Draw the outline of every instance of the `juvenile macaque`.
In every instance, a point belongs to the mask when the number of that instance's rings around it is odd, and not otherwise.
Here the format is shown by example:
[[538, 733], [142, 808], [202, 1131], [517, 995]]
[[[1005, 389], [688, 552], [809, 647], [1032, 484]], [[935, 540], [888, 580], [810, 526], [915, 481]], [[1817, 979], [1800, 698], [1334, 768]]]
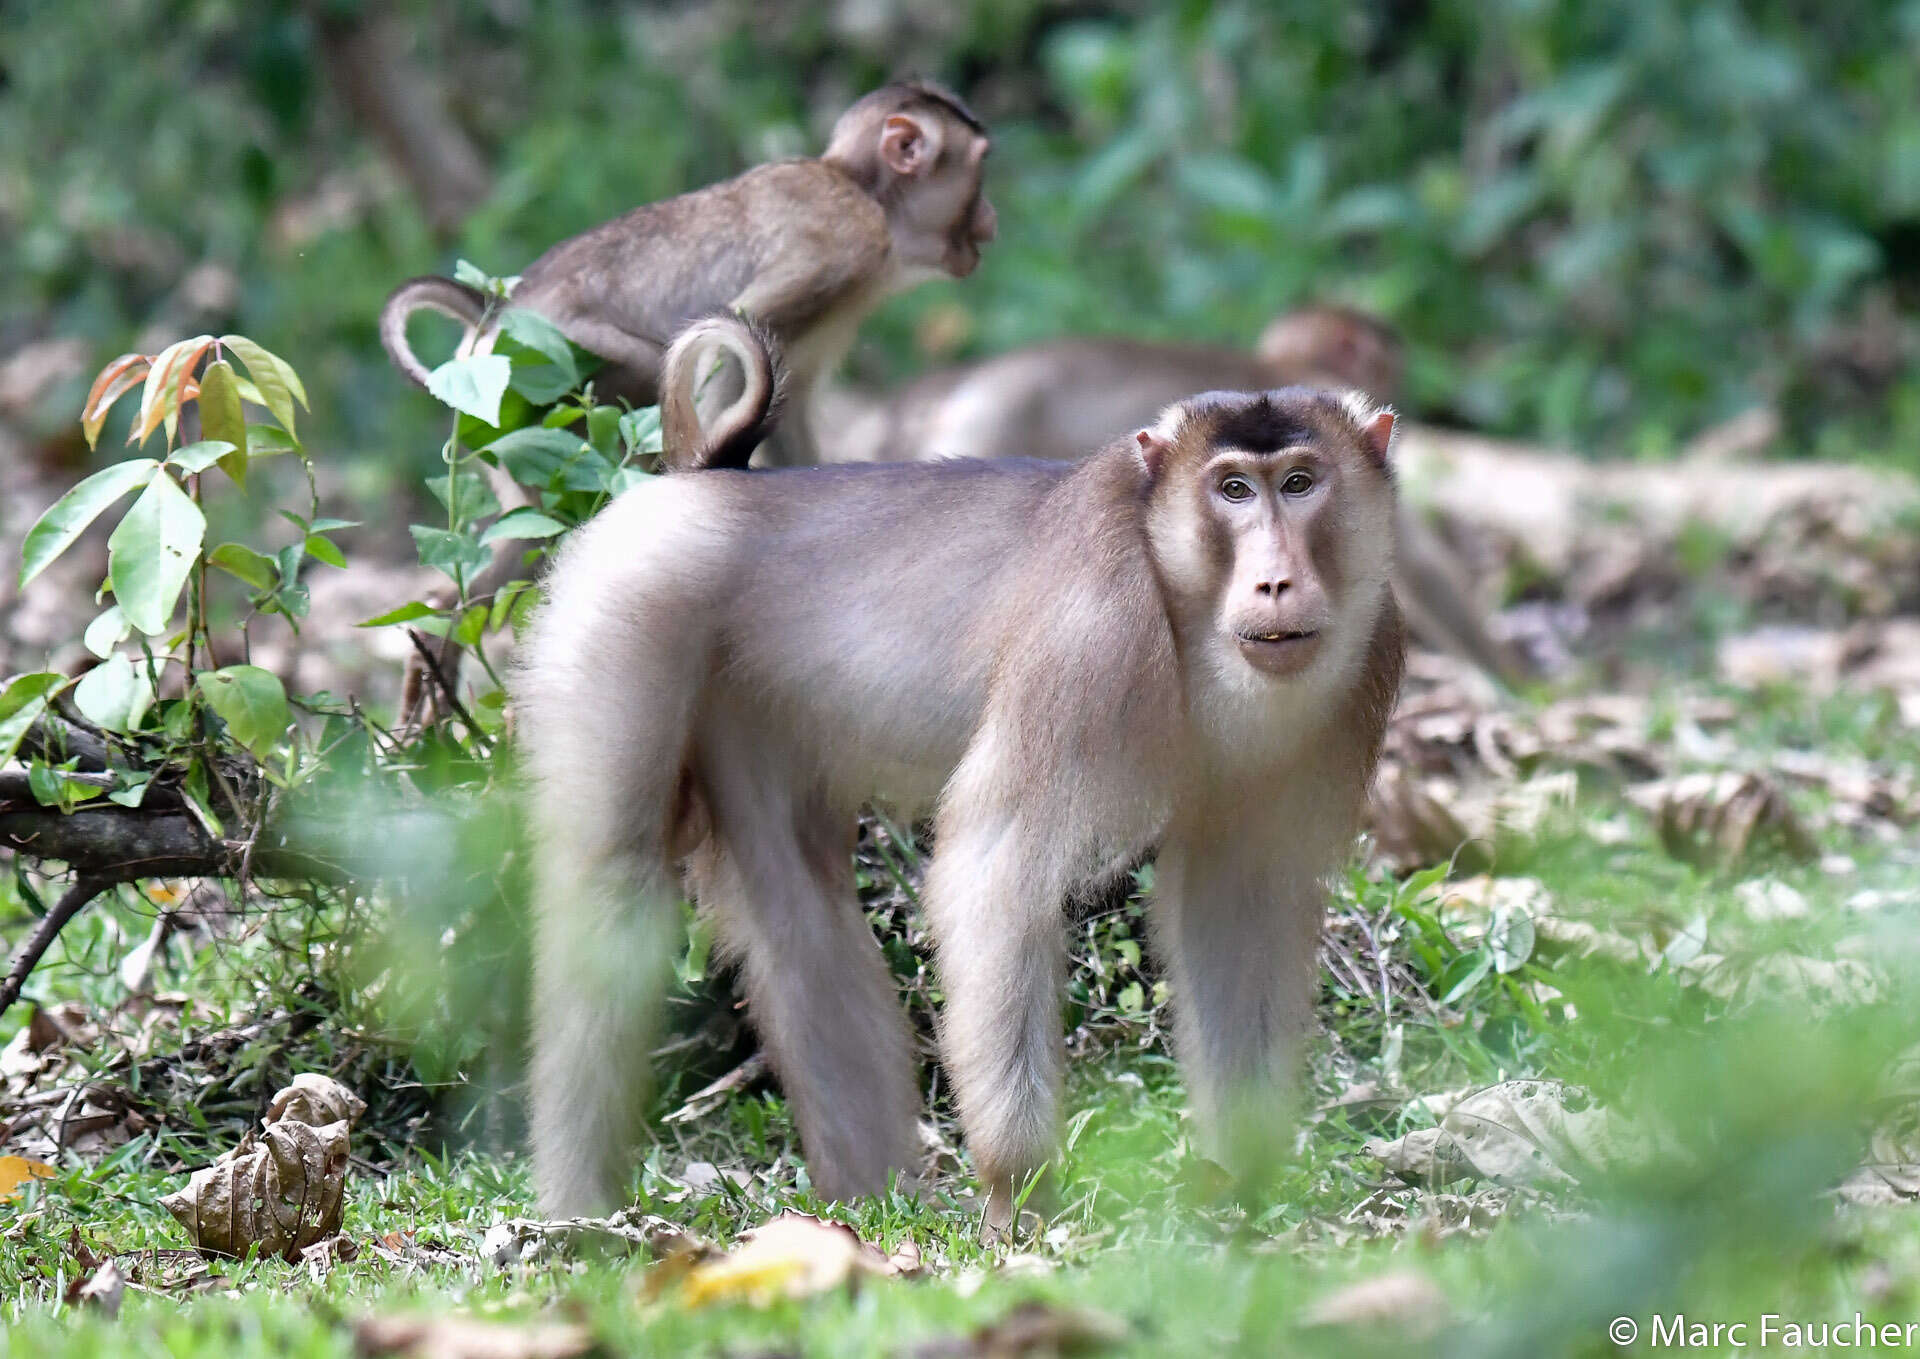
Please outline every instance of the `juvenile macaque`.
[[[795, 396], [803, 405], [816, 380], [838, 364], [863, 317], [890, 295], [942, 274], [965, 278], [996, 231], [996, 217], [981, 187], [989, 140], [981, 123], [958, 97], [930, 83], [903, 80], [860, 98], [838, 121], [822, 156], [769, 163], [719, 184], [640, 208], [555, 245], [524, 270], [510, 302], [551, 320], [568, 338], [606, 361], [594, 379], [599, 393], [645, 405], [656, 401], [663, 350], [691, 320], [719, 310], [737, 311], [762, 325], [782, 346]], [[407, 343], [406, 322], [419, 308], [440, 311], [469, 327], [462, 352], [486, 352], [499, 328], [480, 293], [448, 278], [425, 276], [400, 285], [381, 310], [380, 337], [394, 363], [423, 386], [429, 373]], [[812, 461], [805, 421], [794, 421], [783, 431], [791, 459]]]
[[[1284, 313], [1267, 327], [1254, 354], [1218, 347], [1149, 343], [1120, 338], [1074, 338], [1048, 342], [927, 375], [880, 399], [867, 399], [834, 388], [820, 394], [813, 407], [816, 440], [824, 455], [835, 461], [884, 461], [938, 457], [1038, 457], [1076, 460], [1190, 392], [1211, 389], [1257, 390], [1296, 384], [1360, 389], [1380, 401], [1396, 400], [1404, 369], [1401, 341], [1386, 323], [1351, 309], [1318, 304]], [[1397, 589], [1415, 637], [1460, 655], [1507, 683], [1527, 673], [1517, 656], [1492, 635], [1466, 572], [1444, 542], [1414, 514], [1403, 512]]]
[[912, 1034], [854, 893], [850, 855], [859, 807], [875, 798], [907, 813], [937, 805], [935, 850], [923, 891], [946, 995], [941, 1047], [994, 1230], [1009, 1222], [1014, 1185], [1053, 1152], [1063, 1063], [1064, 900], [1149, 851], [1157, 851], [1154, 933], [1173, 985], [1179, 1053], [1207, 1150], [1232, 1164], [1278, 1147], [1277, 1118], [1309, 1024], [1325, 876], [1348, 854], [1403, 663], [1394, 592], [1393, 414], [1364, 396], [1295, 388], [1255, 394], [1211, 392], [1173, 404], [1152, 423], [1079, 463], [1015, 460], [700, 472], [660, 478], [619, 498], [562, 550], [513, 688], [534, 848], [537, 909], [531, 1106], [536, 1180], [543, 1209], [559, 1214], [606, 1210], [618, 1200], [642, 1117], [650, 1036], [683, 876], [741, 973], [752, 1016], [796, 1116], [813, 1185], [833, 1198], [871, 1193], [918, 1162]]

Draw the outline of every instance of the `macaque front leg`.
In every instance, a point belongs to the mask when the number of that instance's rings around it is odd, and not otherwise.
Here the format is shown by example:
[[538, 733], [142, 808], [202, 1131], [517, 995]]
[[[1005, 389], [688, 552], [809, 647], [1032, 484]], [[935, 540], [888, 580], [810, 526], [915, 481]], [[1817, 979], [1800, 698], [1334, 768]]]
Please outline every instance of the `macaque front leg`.
[[942, 1058], [955, 1090], [965, 1138], [988, 1198], [986, 1226], [991, 1235], [1012, 1225], [1014, 1196], [1026, 1176], [1046, 1163], [1055, 1145], [1064, 1050], [1061, 1016], [1064, 943], [1061, 886], [1045, 868], [1057, 851], [1047, 836], [997, 819], [943, 826], [922, 895], [937, 942], [940, 974], [946, 998], [940, 1026]]
[[1253, 834], [1175, 834], [1162, 848], [1156, 861], [1153, 909], [1154, 938], [1170, 974], [1176, 1047], [1205, 1153], [1239, 1176], [1256, 1175], [1285, 1154], [1303, 1046], [1311, 1030], [1318, 943], [1325, 897], [1317, 866], [1292, 863], [1272, 848], [1282, 833], [1270, 825]]

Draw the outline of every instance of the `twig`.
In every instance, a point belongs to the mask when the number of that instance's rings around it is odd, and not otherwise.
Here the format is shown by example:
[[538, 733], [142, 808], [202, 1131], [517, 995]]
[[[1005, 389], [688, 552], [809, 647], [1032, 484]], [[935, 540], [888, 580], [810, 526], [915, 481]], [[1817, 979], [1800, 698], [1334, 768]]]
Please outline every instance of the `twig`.
[[462, 721], [475, 738], [484, 744], [488, 744], [485, 731], [475, 720], [458, 697], [453, 686], [421, 634], [410, 627], [407, 631], [411, 642], [423, 662], [426, 672], [440, 691], [455, 715]]
[[92, 900], [113, 885], [112, 878], [81, 876], [67, 891], [28, 937], [14, 957], [4, 980], [0, 982], [0, 1016], [19, 998], [29, 974], [67, 923]]

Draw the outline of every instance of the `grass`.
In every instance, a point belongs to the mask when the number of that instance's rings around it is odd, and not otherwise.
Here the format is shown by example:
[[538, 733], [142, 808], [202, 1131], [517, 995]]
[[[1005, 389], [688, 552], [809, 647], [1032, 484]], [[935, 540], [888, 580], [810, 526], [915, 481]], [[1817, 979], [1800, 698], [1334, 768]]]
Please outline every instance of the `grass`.
[[[1572, 803], [1494, 849], [1497, 877], [1535, 879], [1561, 916], [1619, 935], [1656, 960], [1633, 966], [1540, 943], [1508, 972], [1490, 963], [1485, 913], [1447, 898], [1459, 886], [1354, 870], [1339, 888], [1308, 1088], [1308, 1115], [1264, 1194], [1236, 1202], [1194, 1152], [1136, 899], [1109, 901], [1077, 922], [1068, 1136], [1043, 1224], [1012, 1246], [983, 1247], [945, 1101], [934, 1106], [948, 1148], [930, 1197], [823, 1206], [810, 1195], [787, 1110], [774, 1089], [753, 1086], [691, 1123], [665, 1126], [633, 1189], [643, 1207], [721, 1245], [786, 1208], [831, 1215], [886, 1251], [911, 1238], [926, 1264], [920, 1278], [875, 1280], [801, 1301], [691, 1308], [638, 1257], [563, 1258], [497, 1271], [475, 1253], [489, 1224], [533, 1209], [510, 1106], [473, 1095], [486, 1063], [415, 1015], [407, 1032], [439, 1044], [432, 1084], [381, 1027], [393, 978], [369, 960], [365, 920], [335, 907], [283, 909], [240, 942], [170, 956], [156, 983], [193, 999], [150, 1040], [160, 1054], [180, 1035], [283, 1012], [263, 1039], [146, 1092], [165, 1115], [117, 1148], [75, 1154], [0, 1210], [0, 1355], [347, 1355], [356, 1317], [401, 1310], [582, 1321], [612, 1354], [893, 1355], [970, 1333], [1028, 1300], [1095, 1309], [1125, 1322], [1130, 1354], [1610, 1354], [1609, 1320], [1743, 1322], [1753, 1349], [1765, 1314], [1806, 1322], [1920, 1318], [1920, 1220], [1909, 1206], [1838, 1205], [1827, 1191], [1866, 1154], [1865, 1130], [1920, 1094], [1887, 1074], [1920, 1031], [1910, 964], [1920, 858], [1910, 826], [1846, 824], [1826, 792], [1792, 787], [1795, 809], [1814, 824], [1821, 858], [1800, 863], [1759, 847], [1722, 868], [1677, 860], [1615, 782], [1588, 776]], [[324, 1272], [275, 1260], [215, 1263], [192, 1288], [168, 1286], [200, 1268], [179, 1254], [183, 1235], [157, 1200], [234, 1138], [278, 1080], [305, 1068], [339, 1071], [375, 1102], [354, 1146], [373, 1168], [351, 1178], [345, 1229], [361, 1254]], [[1420, 1098], [1520, 1076], [1575, 1082], [1659, 1142], [1653, 1154], [1578, 1166], [1577, 1184], [1400, 1183], [1364, 1148], [1435, 1123]], [[1920, 739], [1879, 699], [1740, 694], [1714, 763], [1764, 769], [1779, 750], [1920, 768]], [[115, 967], [152, 912], [121, 900], [78, 921], [35, 979], [35, 994], [137, 1026]], [[910, 907], [913, 863], [882, 827], [862, 858], [869, 903], [911, 1006], [924, 1025], [938, 996]], [[75, 1229], [92, 1252], [113, 1252], [153, 1293], [129, 1289], [117, 1319], [67, 1301]], [[1410, 1273], [1432, 1285], [1380, 1326], [1335, 1323], [1320, 1315], [1351, 1283]], [[704, 1043], [661, 1090], [666, 1110], [747, 1050]], [[1744, 882], [1784, 883], [1807, 905], [1804, 915], [1756, 920]], [[688, 962], [688, 1011], [730, 1042], [695, 947]], [[684, 1172], [698, 1160], [751, 1176], [690, 1189]], [[1860, 964], [1876, 987], [1866, 996], [1837, 986], [1835, 964]], [[1655, 738], [1673, 739], [1676, 706], [1656, 703]], [[1766, 968], [1780, 958], [1815, 960], [1780, 979]], [[1860, 910], [1867, 889], [1894, 895], [1894, 904]]]

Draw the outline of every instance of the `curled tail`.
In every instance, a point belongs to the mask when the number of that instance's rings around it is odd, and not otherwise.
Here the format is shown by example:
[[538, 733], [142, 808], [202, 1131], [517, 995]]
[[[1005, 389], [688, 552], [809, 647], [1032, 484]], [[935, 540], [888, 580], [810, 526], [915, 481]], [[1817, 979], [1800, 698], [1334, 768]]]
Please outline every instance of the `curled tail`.
[[403, 283], [394, 290], [383, 305], [379, 320], [380, 339], [391, 360], [416, 384], [426, 387], [430, 370], [414, 355], [406, 336], [406, 326], [412, 314], [421, 309], [436, 311], [466, 325], [469, 339], [482, 323], [486, 310], [486, 299], [479, 291], [450, 279], [438, 276], [422, 276]]
[[[776, 426], [785, 394], [785, 374], [778, 343], [770, 333], [751, 321], [731, 314], [711, 316], [691, 323], [674, 338], [664, 359], [660, 391], [665, 465], [673, 472], [706, 468], [745, 468], [754, 450]], [[714, 348], [734, 357], [744, 375], [744, 390], [716, 416], [710, 428], [702, 427], [697, 404], [698, 391], [714, 370], [708, 359]]]

